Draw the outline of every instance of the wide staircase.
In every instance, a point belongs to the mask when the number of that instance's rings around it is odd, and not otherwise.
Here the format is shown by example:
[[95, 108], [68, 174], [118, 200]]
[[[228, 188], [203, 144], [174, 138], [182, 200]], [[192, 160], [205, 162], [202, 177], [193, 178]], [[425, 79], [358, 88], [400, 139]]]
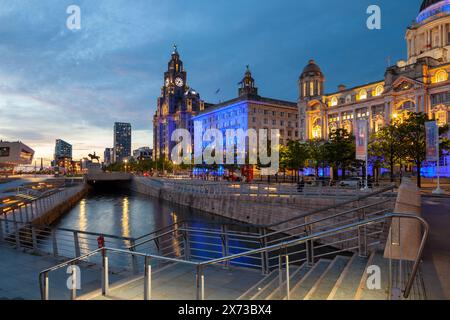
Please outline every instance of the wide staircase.
[[[424, 219], [406, 214], [392, 213], [394, 200], [389, 189], [349, 201], [343, 205], [303, 214], [272, 226], [252, 226], [236, 223], [204, 224], [197, 222], [182, 221], [138, 238], [123, 238], [105, 235], [107, 247], [96, 249], [98, 234], [65, 229], [50, 230], [31, 225], [32, 242], [24, 241], [25, 225], [17, 227], [8, 220], [0, 223], [4, 244], [61, 257], [67, 258], [60, 264], [42, 271], [39, 276], [42, 299], [54, 299], [51, 289], [56, 281], [61, 281], [60, 274], [71, 268], [73, 284], [82, 281], [83, 269], [98, 270], [98, 279], [90, 279], [89, 286], [97, 285], [98, 289], [79, 297], [76, 285], [70, 290], [72, 299], [164, 299], [183, 300], [187, 299], [292, 300], [345, 300], [426, 299], [420, 268], [422, 251], [427, 237], [428, 227]], [[409, 245], [409, 241], [400, 241], [393, 233], [392, 222], [396, 219], [400, 221], [414, 221], [423, 228], [424, 233], [414, 259], [393, 258], [385, 248], [403, 249]]]

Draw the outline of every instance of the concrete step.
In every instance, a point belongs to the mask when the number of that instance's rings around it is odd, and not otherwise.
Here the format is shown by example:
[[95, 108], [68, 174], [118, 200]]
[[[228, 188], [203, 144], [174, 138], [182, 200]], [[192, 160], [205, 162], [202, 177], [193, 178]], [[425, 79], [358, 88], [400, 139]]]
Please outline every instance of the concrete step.
[[[308, 272], [308, 271], [312, 268], [308, 267], [307, 263], [305, 263], [297, 269], [294, 273], [290, 274], [290, 286], [292, 289], [292, 286], [298, 283]], [[274, 290], [266, 299], [267, 300], [282, 300], [286, 298], [286, 281], [284, 281], [281, 286]]]
[[337, 256], [329, 265], [327, 269], [318, 280], [305, 297], [304, 300], [325, 300], [328, 296], [342, 273], [349, 262], [349, 258], [344, 256]]
[[260, 291], [267, 287], [272, 281], [278, 279], [278, 270], [275, 270], [261, 280], [252, 287], [238, 298], [237, 300], [250, 300], [254, 297], [258, 295]]
[[[386, 300], [390, 299], [389, 294], [389, 259], [385, 259], [382, 251], [377, 251], [372, 254], [367, 263], [364, 274], [362, 278], [358, 289], [355, 295], [355, 300]], [[369, 276], [367, 271], [370, 266], [378, 266], [381, 272], [380, 276], [381, 280], [381, 285], [379, 289], [369, 289], [367, 286], [367, 281]]]
[[291, 290], [290, 297], [291, 300], [303, 300], [308, 293], [317, 281], [322, 275], [328, 267], [332, 260], [320, 259], [296, 285], [292, 284], [293, 286]]
[[[280, 288], [280, 285], [279, 270], [275, 270], [276, 274], [275, 278], [271, 280], [268, 284], [260, 289], [257, 294], [250, 298], [250, 300], [267, 300], [270, 295], [276, 290]], [[290, 274], [291, 274], [295, 273], [298, 269], [298, 267], [294, 266], [290, 266], [289, 271], [290, 269]], [[285, 269], [282, 269], [282, 278], [281, 283], [283, 283], [283, 278], [285, 282], [285, 276], [286, 272]]]
[[361, 279], [363, 277], [366, 270], [366, 266], [369, 258], [363, 258], [358, 256], [358, 254], [354, 254], [341, 274], [327, 298], [327, 300], [352, 300], [355, 296], [357, 290], [358, 290]]

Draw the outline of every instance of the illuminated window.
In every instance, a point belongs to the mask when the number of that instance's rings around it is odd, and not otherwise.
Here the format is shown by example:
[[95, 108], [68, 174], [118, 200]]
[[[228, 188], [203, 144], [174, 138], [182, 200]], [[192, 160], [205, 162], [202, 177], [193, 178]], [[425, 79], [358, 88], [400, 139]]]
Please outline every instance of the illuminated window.
[[336, 97], [332, 97], [330, 104], [330, 106], [334, 106], [338, 105], [338, 98]]
[[441, 127], [445, 126], [447, 123], [447, 112], [445, 110], [441, 110], [437, 112], [436, 111], [435, 117], [438, 124]]
[[306, 81], [303, 85], [303, 96], [306, 96], [307, 95], [306, 90], [307, 90], [307, 86]]
[[382, 95], [382, 94], [384, 90], [383, 86], [379, 85], [381, 86], [377, 86], [375, 90], [375, 96], [378, 96]]
[[314, 83], [312, 82], [310, 82], [310, 96], [314, 96]]
[[361, 89], [363, 90], [360, 90], [359, 94], [359, 98], [360, 100], [364, 100], [367, 99], [367, 91], [365, 89]]
[[438, 83], [443, 82], [448, 80], [448, 74], [445, 70], [441, 70], [437, 72], [435, 76], [435, 83]]
[[321, 90], [321, 85], [319, 81], [317, 87], [318, 85], [318, 94], [320, 94]]
[[315, 139], [321, 139], [322, 137], [322, 132], [321, 119], [319, 118], [315, 120], [312, 129], [312, 138]]

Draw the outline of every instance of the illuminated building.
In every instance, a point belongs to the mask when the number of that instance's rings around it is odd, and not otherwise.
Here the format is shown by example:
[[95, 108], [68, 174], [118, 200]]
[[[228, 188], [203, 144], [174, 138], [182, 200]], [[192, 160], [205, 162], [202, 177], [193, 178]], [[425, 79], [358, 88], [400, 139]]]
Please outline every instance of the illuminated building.
[[149, 147], [142, 147], [133, 151], [133, 158], [138, 161], [141, 160], [152, 160], [153, 156], [153, 150]]
[[186, 129], [193, 133], [192, 116], [205, 109], [209, 105], [200, 99], [200, 94], [187, 85], [187, 74], [185, 70], [176, 46], [174, 46], [174, 51], [172, 52], [171, 59], [168, 64], [168, 69], [164, 74], [164, 83], [161, 89], [161, 95], [158, 99], [157, 104], [157, 109], [153, 119], [153, 159], [165, 158], [170, 159], [172, 149], [176, 143], [171, 141], [172, 133], [177, 129]]
[[32, 164], [33, 159], [34, 155], [34, 150], [27, 146], [21, 142], [8, 142], [0, 140], [0, 173], [14, 173], [14, 168], [20, 165], [28, 165]]
[[299, 84], [300, 98], [299, 105], [299, 116], [300, 135], [303, 140], [319, 138], [327, 139], [331, 131], [337, 128], [345, 128], [353, 133], [356, 120], [368, 118], [372, 132], [389, 123], [392, 119], [402, 117], [407, 111], [428, 113], [430, 119], [436, 119], [441, 126], [449, 123], [450, 83], [448, 76], [450, 69], [450, 12], [449, 8], [450, 0], [445, 1], [424, 1], [417, 22], [408, 28], [406, 35], [408, 47], [408, 60], [399, 62], [386, 70], [385, 79], [347, 89], [344, 85], [339, 86], [338, 91], [324, 95], [325, 77], [318, 65], [312, 60], [308, 63], [300, 77]]
[[129, 158], [131, 155], [131, 134], [132, 130], [131, 128], [131, 124], [127, 123], [122, 123], [116, 122], [114, 125], [114, 137], [113, 160], [114, 163], [121, 162], [125, 159]]
[[347, 88], [341, 84], [336, 92], [324, 94], [325, 77], [318, 65], [312, 59], [306, 66], [299, 79], [299, 86], [300, 98], [298, 102], [300, 135], [302, 140], [317, 139], [328, 139], [330, 132], [338, 128], [344, 128], [353, 133], [357, 119], [365, 119], [369, 121], [371, 132], [375, 132], [380, 128], [390, 123], [392, 119], [403, 118], [407, 112], [423, 112], [429, 115], [429, 119], [436, 119], [439, 125], [449, 124], [450, 86], [449, 76], [450, 68], [450, 0], [441, 1], [431, 0], [425, 0], [421, 6], [419, 15], [414, 23], [407, 29], [406, 36], [408, 51], [408, 59], [404, 61], [398, 61], [396, 65], [387, 68], [384, 79], [352, 88]]
[[280, 129], [280, 144], [285, 144], [290, 140], [299, 140], [298, 125], [298, 112], [296, 103], [258, 96], [258, 90], [248, 66], [240, 86], [237, 98], [215, 105], [203, 111], [192, 119], [195, 121], [201, 122], [203, 133], [208, 129], [220, 129], [225, 137], [226, 129], [254, 129], [258, 131], [260, 129]]
[[108, 165], [112, 164], [113, 154], [113, 148], [105, 148], [104, 155], [104, 165], [106, 166], [110, 166]]

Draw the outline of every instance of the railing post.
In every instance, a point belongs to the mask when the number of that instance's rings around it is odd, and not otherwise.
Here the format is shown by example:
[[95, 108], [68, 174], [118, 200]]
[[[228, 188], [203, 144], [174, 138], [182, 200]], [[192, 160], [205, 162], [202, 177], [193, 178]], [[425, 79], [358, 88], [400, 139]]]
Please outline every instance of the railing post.
[[[364, 258], [368, 256], [367, 247], [368, 249], [367, 240], [367, 229], [366, 225], [364, 225], [358, 227], [358, 238], [359, 256]], [[365, 220], [365, 209], [362, 209], [359, 218], [360, 222]]]
[[13, 214], [15, 233], [16, 249], [20, 249], [20, 229], [17, 222], [15, 218], [15, 215], [13, 211]]
[[[134, 254], [132, 254], [132, 269], [134, 274], [138, 274], [138, 265], [137, 256]], [[136, 253], [135, 244], [135, 240], [133, 239], [130, 240], [131, 247], [130, 251], [134, 253], [135, 251]]]
[[76, 262], [72, 263], [72, 273], [71, 275], [72, 279], [71, 296], [71, 300], [76, 300], [77, 294], [77, 285], [78, 281], [77, 276], [78, 278], [77, 271], [77, 267], [75, 263]]
[[150, 300], [152, 299], [151, 294], [151, 285], [152, 277], [151, 272], [152, 274], [152, 268], [150, 262], [150, 257], [148, 256], [145, 257], [144, 274], [145, 274], [144, 279], [144, 300]]
[[38, 252], [38, 246], [37, 237], [36, 228], [33, 226], [31, 226], [32, 245], [33, 250], [34, 252]]
[[203, 301], [205, 297], [204, 296], [204, 278], [203, 267], [200, 265], [197, 266], [196, 281], [196, 287], [197, 291], [196, 296], [197, 296], [197, 300], [201, 300]]
[[[227, 257], [229, 255], [228, 240], [228, 232], [227, 227], [226, 225], [222, 225], [221, 230], [222, 228], [222, 253], [223, 257]], [[229, 260], [226, 260], [224, 268], [229, 268], [230, 264]]]
[[73, 234], [74, 238], [74, 245], [75, 253], [75, 257], [80, 257], [81, 255], [80, 247], [79, 243], [78, 232], [76, 231], [75, 230]]
[[109, 289], [109, 266], [108, 261], [107, 250], [104, 248], [103, 247], [102, 254], [102, 295], [104, 296], [108, 295]]
[[290, 278], [289, 261], [289, 257], [287, 253], [286, 253], [285, 257], [286, 265], [286, 299], [289, 300], [290, 300]]
[[41, 296], [42, 294], [41, 299], [46, 301], [49, 300], [49, 276], [48, 272], [45, 272], [44, 275], [43, 286]]
[[281, 291], [281, 288], [283, 281], [282, 263], [282, 256], [280, 251], [278, 262], [279, 260], [278, 267], [278, 271], [279, 275], [278, 277], [279, 287]]
[[185, 259], [186, 261], [190, 261], [190, 247], [189, 238], [188, 225], [185, 221], [183, 224], [183, 228], [184, 248]]
[[56, 233], [55, 229], [52, 229], [51, 234], [52, 238], [53, 250], [53, 254], [56, 258], [58, 255], [58, 247], [57, 242]]
[[[268, 274], [270, 269], [269, 262], [269, 253], [266, 251], [262, 252], [261, 253], [261, 263], [262, 273], [263, 275], [267, 275]], [[261, 248], [263, 248], [267, 247], [267, 243], [266, 230], [265, 228], [261, 228], [260, 231], [260, 244]]]

